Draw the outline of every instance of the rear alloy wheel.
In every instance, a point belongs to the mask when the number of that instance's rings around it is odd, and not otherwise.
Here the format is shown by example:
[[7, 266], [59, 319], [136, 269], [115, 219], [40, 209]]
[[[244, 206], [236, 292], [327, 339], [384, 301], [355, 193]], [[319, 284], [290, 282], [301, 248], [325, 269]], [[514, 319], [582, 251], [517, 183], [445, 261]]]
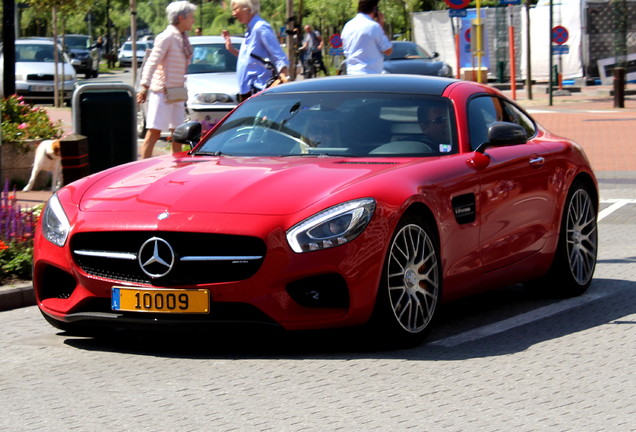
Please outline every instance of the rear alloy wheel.
[[585, 292], [591, 283], [597, 260], [598, 239], [597, 222], [597, 208], [587, 188], [579, 182], [575, 182], [570, 189], [564, 207], [557, 249], [552, 266], [546, 275], [526, 283], [529, 288], [550, 296], [565, 297], [577, 296]]
[[441, 292], [441, 268], [435, 232], [425, 223], [416, 218], [407, 216], [399, 225], [390, 246], [384, 267], [374, 322], [379, 332], [386, 336], [388, 341], [396, 342], [401, 345], [413, 345], [421, 342], [428, 333], [437, 310]]

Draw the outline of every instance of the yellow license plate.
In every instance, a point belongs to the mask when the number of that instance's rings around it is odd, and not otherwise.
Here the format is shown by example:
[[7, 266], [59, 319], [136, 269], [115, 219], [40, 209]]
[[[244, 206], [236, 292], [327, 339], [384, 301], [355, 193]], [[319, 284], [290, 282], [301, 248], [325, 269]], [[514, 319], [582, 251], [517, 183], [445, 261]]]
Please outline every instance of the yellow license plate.
[[113, 287], [111, 306], [112, 310], [121, 311], [166, 313], [187, 314], [205, 314], [209, 313], [209, 291], [201, 289], [197, 290], [141, 288]]

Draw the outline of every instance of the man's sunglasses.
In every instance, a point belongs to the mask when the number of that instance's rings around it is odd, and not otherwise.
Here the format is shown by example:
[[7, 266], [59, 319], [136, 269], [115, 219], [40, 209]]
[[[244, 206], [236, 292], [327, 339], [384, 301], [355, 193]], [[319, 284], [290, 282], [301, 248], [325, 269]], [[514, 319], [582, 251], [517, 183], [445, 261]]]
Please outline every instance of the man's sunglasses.
[[431, 124], [439, 125], [443, 124], [447, 121], [447, 117], [445, 116], [439, 116], [427, 121], [423, 121], [422, 124], [427, 125], [433, 123]]

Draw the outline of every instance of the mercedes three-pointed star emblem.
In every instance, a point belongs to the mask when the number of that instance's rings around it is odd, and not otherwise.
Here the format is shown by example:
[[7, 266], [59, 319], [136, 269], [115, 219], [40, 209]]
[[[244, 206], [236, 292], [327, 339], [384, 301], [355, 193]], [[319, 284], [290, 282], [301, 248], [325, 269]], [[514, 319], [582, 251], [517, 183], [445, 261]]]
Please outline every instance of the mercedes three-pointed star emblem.
[[175, 260], [175, 255], [173, 250], [169, 243], [163, 239], [158, 237], [153, 237], [144, 242], [140, 249], [138, 255], [138, 262], [143, 272], [151, 278], [159, 278], [167, 275], [173, 268]]

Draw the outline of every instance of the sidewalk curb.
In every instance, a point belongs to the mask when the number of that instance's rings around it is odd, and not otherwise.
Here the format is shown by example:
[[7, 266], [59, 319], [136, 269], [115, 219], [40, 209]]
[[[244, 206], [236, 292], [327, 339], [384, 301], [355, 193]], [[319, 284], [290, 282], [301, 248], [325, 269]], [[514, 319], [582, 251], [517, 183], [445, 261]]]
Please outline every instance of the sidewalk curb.
[[28, 306], [32, 306], [36, 304], [33, 288], [31, 283], [26, 283], [22, 284], [5, 286], [0, 286], [0, 311], [4, 311]]

